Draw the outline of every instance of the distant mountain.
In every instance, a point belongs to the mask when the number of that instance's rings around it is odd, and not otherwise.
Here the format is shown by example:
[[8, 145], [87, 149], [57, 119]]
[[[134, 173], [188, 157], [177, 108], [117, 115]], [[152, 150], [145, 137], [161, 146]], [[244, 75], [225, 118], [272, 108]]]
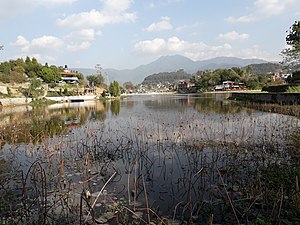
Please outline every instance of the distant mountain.
[[[244, 59], [233, 57], [219, 57], [211, 59], [199, 61], [194, 61], [186, 57], [179, 55], [175, 55], [171, 56], [163, 56], [156, 60], [148, 64], [139, 66], [133, 69], [118, 70], [114, 69], [104, 69], [104, 70], [108, 77], [110, 82], [116, 80], [121, 84], [127, 81], [130, 81], [136, 84], [141, 83], [144, 79], [146, 77], [150, 75], [155, 74], [162, 72], [174, 72], [182, 69], [189, 73], [194, 73], [200, 70], [212, 70], [220, 68], [243, 67], [252, 64], [256, 64], [267, 63], [267, 61], [259, 59]], [[80, 71], [83, 69], [73, 69], [77, 70], [85, 75], [90, 75]]]
[[83, 68], [70, 68], [71, 71], [77, 71], [81, 73], [86, 77], [87, 76], [92, 75], [96, 73], [96, 70], [95, 69]]

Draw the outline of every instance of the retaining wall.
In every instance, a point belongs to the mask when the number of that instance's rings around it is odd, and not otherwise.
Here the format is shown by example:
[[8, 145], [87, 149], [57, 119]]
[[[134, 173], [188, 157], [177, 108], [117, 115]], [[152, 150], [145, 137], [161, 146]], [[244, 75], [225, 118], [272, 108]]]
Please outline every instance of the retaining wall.
[[235, 99], [243, 99], [248, 101], [266, 103], [286, 104], [300, 104], [300, 93], [232, 93], [232, 98]]
[[6, 106], [22, 105], [30, 103], [32, 100], [32, 98], [0, 98], [0, 105], [5, 106]]

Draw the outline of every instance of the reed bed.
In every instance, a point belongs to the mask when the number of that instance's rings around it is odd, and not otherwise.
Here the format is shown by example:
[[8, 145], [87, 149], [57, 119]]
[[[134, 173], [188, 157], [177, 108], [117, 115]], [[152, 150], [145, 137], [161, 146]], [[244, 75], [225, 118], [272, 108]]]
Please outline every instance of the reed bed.
[[295, 224], [300, 223], [299, 161], [295, 160], [299, 154], [297, 133], [300, 126], [299, 119], [281, 115], [256, 112], [245, 112], [237, 114], [200, 113], [182, 112], [154, 114], [148, 111], [142, 114], [131, 114], [124, 118], [116, 117], [112, 120], [98, 121], [90, 121], [83, 126], [64, 131], [62, 135], [54, 135], [50, 138], [46, 137], [40, 143], [20, 144], [12, 142], [3, 146], [4, 159], [0, 163], [1, 177], [0, 224], [186, 224]]

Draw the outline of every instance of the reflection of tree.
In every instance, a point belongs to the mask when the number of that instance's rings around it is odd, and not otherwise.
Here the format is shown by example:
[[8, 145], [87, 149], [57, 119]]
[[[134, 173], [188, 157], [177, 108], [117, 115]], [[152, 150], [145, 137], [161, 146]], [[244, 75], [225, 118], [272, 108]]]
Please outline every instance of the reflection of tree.
[[234, 113], [239, 113], [241, 112], [243, 108], [241, 107], [231, 105], [231, 103], [227, 101], [216, 101], [215, 99], [211, 98], [197, 98], [199, 99], [195, 99], [194, 106], [195, 109], [200, 112], [213, 112], [221, 114]]
[[221, 114], [234, 113], [238, 113], [242, 111], [242, 107], [233, 106], [230, 102], [225, 99], [229, 96], [217, 95], [210, 95], [207, 94], [203, 95], [192, 95], [176, 96], [172, 98], [168, 97], [167, 99], [163, 97], [158, 100], [154, 101], [150, 100], [145, 100], [144, 103], [146, 107], [150, 110], [161, 111], [169, 110], [176, 111], [181, 111], [185, 110], [185, 107], [189, 106], [193, 106], [197, 111], [202, 112], [213, 112]]
[[[126, 101], [125, 103], [125, 107], [128, 109], [132, 109], [134, 106], [134, 101]], [[0, 109], [1, 111], [1, 107]]]
[[16, 143], [36, 143], [40, 142], [46, 138], [50, 136], [51, 137], [55, 135], [60, 135], [65, 128], [64, 122], [59, 116], [55, 116], [47, 120], [40, 118], [33, 117], [30, 123], [22, 123], [22, 122], [11, 124], [0, 131], [0, 138], [3, 139], [7, 143], [11, 144]]
[[110, 109], [113, 115], [118, 115], [120, 112], [120, 102], [119, 100], [115, 100], [111, 102]]
[[90, 120], [96, 121], [100, 120], [98, 121], [104, 121], [106, 117], [106, 115], [105, 111], [92, 111], [90, 116]]
[[90, 114], [92, 119], [104, 121], [105, 117], [105, 113], [103, 105], [95, 105], [97, 106], [85, 107], [64, 108], [52, 109], [44, 108], [42, 107], [36, 108], [32, 111], [30, 111], [19, 113], [15, 113], [7, 114], [1, 117], [0, 116], [0, 120], [4, 118], [8, 122], [0, 124], [3, 125], [0, 130], [0, 148], [6, 143], [12, 144], [17, 143], [38, 143], [49, 137], [62, 134], [68, 129], [70, 129], [84, 125], [87, 121]]
[[172, 98], [166, 97], [168, 98], [163, 97], [155, 99], [155, 101], [146, 99], [148, 100], [143, 101], [144, 105], [146, 106], [148, 110], [161, 111], [171, 110], [174, 111], [181, 111], [185, 109], [186, 108], [182, 106], [189, 104], [188, 103], [187, 95], [182, 97], [178, 97]]

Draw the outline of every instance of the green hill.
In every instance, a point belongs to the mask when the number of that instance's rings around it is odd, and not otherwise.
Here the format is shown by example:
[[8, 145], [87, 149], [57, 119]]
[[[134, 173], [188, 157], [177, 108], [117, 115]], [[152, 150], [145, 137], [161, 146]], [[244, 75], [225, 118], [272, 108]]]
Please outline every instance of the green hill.
[[154, 85], [159, 83], [166, 84], [171, 84], [177, 81], [182, 80], [190, 80], [192, 77], [192, 75], [187, 73], [183, 70], [179, 70], [175, 72], [163, 72], [155, 74], [150, 75], [146, 77], [142, 83], [144, 85]]

